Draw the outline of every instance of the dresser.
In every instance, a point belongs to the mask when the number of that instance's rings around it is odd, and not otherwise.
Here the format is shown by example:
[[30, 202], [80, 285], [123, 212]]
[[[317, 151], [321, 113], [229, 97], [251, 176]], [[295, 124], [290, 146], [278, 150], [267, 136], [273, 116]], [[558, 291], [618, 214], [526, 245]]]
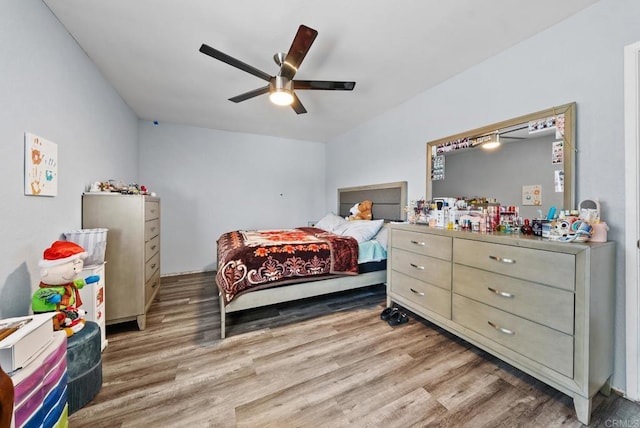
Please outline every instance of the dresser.
[[423, 225], [392, 224], [390, 229], [387, 277], [387, 305], [397, 303], [439, 326], [572, 397], [578, 421], [589, 424], [592, 398], [599, 390], [608, 395], [613, 367], [613, 349], [615, 282], [615, 243], [562, 243], [529, 236], [498, 234], [485, 234], [429, 228]]
[[160, 283], [160, 198], [141, 195], [123, 195], [115, 193], [88, 193], [83, 195], [82, 214], [83, 228], [108, 228], [105, 259], [106, 261], [105, 274], [108, 280], [105, 284], [107, 299], [105, 303], [106, 325], [135, 320], [142, 331], [146, 326], [146, 313], [159, 289]]

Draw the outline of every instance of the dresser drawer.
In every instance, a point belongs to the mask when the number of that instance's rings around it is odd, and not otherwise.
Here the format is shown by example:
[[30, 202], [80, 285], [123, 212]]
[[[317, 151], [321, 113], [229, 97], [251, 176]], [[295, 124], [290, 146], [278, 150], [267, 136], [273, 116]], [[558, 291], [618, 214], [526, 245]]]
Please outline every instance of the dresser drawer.
[[397, 271], [414, 278], [451, 291], [451, 262], [399, 249], [394, 248], [391, 254], [391, 262], [392, 270]]
[[458, 264], [454, 264], [453, 271], [453, 292], [462, 295], [513, 314], [566, 333], [573, 334], [574, 330], [574, 294], [568, 291], [481, 270]]
[[158, 269], [147, 282], [146, 280], [145, 287], [145, 303], [148, 303], [152, 296], [155, 291], [156, 291], [160, 284], [160, 272]]
[[421, 308], [437, 313], [448, 319], [451, 319], [451, 292], [415, 279], [396, 271], [392, 271], [391, 276], [391, 292], [408, 300], [414, 303]]
[[149, 240], [145, 243], [145, 261], [147, 261], [155, 254], [159, 252], [160, 240], [160, 239], [159, 235], [158, 235]]
[[160, 262], [160, 254], [156, 253], [150, 260], [145, 263], [145, 281], [147, 281], [151, 278], [155, 271], [159, 270]]
[[159, 202], [155, 201], [146, 201], [145, 204], [145, 219], [146, 221], [159, 218], [160, 210], [159, 212], [160, 208]]
[[453, 321], [490, 339], [497, 343], [558, 372], [568, 377], [573, 377], [573, 336], [565, 334], [461, 296], [454, 294], [452, 311]]
[[454, 251], [453, 262], [514, 277], [558, 287], [573, 291], [575, 286], [575, 257], [570, 254], [547, 251], [462, 239], [455, 239], [453, 245]]
[[159, 219], [153, 219], [155, 220], [146, 221], [145, 224], [145, 229], [144, 233], [145, 238], [145, 242], [149, 241], [152, 238], [160, 234], [160, 223]]
[[398, 248], [424, 255], [439, 258], [445, 260], [451, 260], [452, 246], [452, 238], [443, 236], [424, 234], [424, 233], [394, 229], [392, 231], [392, 247]]

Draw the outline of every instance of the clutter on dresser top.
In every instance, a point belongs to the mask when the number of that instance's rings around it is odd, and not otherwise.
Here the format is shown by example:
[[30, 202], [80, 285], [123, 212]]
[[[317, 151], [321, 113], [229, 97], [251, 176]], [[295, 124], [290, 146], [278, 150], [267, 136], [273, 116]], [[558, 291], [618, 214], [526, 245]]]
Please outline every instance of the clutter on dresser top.
[[150, 191], [147, 186], [134, 183], [127, 183], [121, 180], [110, 179], [105, 181], [96, 181], [87, 186], [86, 192], [93, 194], [119, 194], [142, 195], [156, 196], [155, 192]]
[[428, 201], [423, 199], [410, 201], [405, 210], [408, 223], [425, 225], [435, 228], [483, 233], [495, 233], [531, 235], [559, 242], [606, 242], [609, 226], [601, 218], [600, 204], [598, 200], [583, 200], [576, 209], [559, 209], [552, 205], [546, 214], [539, 208], [535, 218], [523, 218], [520, 214], [520, 207], [516, 205], [503, 205], [494, 198], [486, 197], [438, 197]]

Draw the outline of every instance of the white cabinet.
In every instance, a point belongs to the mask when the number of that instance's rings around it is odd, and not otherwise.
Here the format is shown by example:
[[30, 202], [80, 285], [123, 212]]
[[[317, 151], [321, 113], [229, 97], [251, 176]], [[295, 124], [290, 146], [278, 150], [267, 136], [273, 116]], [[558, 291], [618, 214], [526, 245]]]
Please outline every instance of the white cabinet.
[[82, 272], [82, 278], [86, 278], [95, 275], [99, 275], [99, 281], [85, 285], [80, 291], [80, 295], [82, 300], [82, 304], [81, 309], [86, 310], [86, 320], [95, 322], [99, 325], [101, 337], [101, 350], [104, 350], [107, 344], [106, 333], [105, 298], [106, 298], [105, 285], [105, 263], [85, 267]]
[[387, 280], [388, 306], [395, 302], [572, 397], [579, 422], [589, 424], [592, 397], [600, 390], [608, 395], [613, 367], [615, 243], [561, 243], [528, 236], [497, 234], [484, 234], [428, 228], [421, 225], [393, 224], [390, 231]]
[[159, 289], [160, 279], [160, 198], [141, 195], [123, 195], [114, 193], [94, 194], [88, 193], [83, 195], [83, 228], [108, 228], [105, 259], [106, 263], [106, 276], [109, 278], [105, 288], [108, 299], [106, 303], [106, 325], [135, 320], [142, 331], [146, 326], [146, 313]]

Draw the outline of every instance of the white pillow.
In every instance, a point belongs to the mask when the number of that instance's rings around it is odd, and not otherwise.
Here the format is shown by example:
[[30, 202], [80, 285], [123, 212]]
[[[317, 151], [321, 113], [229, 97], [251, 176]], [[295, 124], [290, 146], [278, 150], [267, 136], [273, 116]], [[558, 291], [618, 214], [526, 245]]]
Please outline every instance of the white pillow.
[[385, 250], [386, 251], [387, 250], [388, 234], [388, 227], [382, 226], [378, 232], [372, 239], [373, 240], [377, 241]]
[[333, 232], [336, 228], [343, 224], [347, 222], [345, 219], [332, 213], [327, 214], [320, 220], [315, 224], [315, 227], [325, 230], [329, 232]]
[[358, 220], [346, 221], [332, 232], [344, 236], [349, 236], [355, 238], [359, 243], [371, 240], [379, 231], [383, 224], [384, 220], [380, 219], [381, 220]]

